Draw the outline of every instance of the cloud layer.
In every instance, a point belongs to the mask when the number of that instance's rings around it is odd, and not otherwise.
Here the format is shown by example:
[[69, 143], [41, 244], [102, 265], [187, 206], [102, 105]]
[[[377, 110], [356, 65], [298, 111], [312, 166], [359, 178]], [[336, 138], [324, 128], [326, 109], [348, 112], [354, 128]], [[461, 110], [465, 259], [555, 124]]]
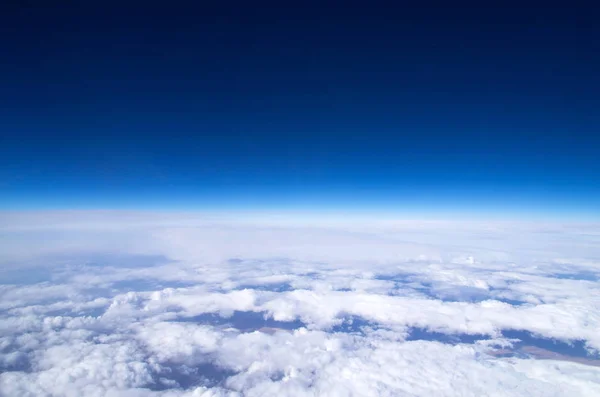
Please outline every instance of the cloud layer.
[[594, 396], [600, 393], [600, 225], [432, 222], [352, 219], [335, 220], [298, 218], [214, 217], [184, 214], [62, 212], [49, 213], [2, 214], [0, 296], [0, 394], [11, 396], [320, 396], [471, 396], [491, 395]]

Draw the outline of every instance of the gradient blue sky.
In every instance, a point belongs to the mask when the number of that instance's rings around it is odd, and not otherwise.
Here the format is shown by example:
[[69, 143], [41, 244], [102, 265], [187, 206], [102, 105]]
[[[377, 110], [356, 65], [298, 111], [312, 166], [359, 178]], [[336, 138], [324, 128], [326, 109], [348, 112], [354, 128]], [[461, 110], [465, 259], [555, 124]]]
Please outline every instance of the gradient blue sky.
[[96, 208], [215, 209], [327, 209], [433, 213], [544, 214], [589, 217], [600, 212], [599, 54], [597, 28], [588, 9], [578, 8], [469, 4], [448, 4], [441, 7], [363, 6], [367, 3], [244, 4], [229, 3], [225, 5], [148, 3], [113, 6], [103, 2], [61, 2], [60, 6], [33, 1], [2, 6], [0, 29], [3, 60], [0, 66], [0, 209]]

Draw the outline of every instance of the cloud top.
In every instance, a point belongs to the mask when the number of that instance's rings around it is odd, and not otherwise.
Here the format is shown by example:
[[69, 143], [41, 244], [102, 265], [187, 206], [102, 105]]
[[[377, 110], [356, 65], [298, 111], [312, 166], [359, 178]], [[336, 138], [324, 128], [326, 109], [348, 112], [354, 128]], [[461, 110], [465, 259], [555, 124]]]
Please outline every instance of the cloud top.
[[46, 213], [4, 214], [0, 284], [0, 393], [9, 396], [149, 396], [294, 396], [537, 395], [541, 396], [600, 395], [600, 225], [399, 221], [354, 219], [318, 222], [311, 226], [296, 219], [223, 218], [174, 214], [133, 214], [95, 213]]

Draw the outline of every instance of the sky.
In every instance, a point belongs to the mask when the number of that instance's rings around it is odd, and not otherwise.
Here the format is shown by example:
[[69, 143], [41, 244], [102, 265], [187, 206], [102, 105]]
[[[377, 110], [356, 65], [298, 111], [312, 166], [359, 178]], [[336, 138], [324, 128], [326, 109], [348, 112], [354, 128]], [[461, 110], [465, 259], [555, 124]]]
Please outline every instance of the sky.
[[600, 396], [600, 173], [599, 39], [594, 10], [576, 6], [448, 3], [444, 5], [360, 2], [131, 2], [21, 1], [0, 3], [0, 395], [207, 397], [270, 396]]
[[383, 211], [426, 214], [538, 215], [597, 218], [600, 188], [594, 181], [600, 173], [598, 95], [598, 29], [588, 9], [530, 5], [448, 4], [438, 7], [399, 4], [366, 6], [364, 2], [285, 4], [134, 3], [114, 7], [102, 2], [62, 2], [59, 6], [33, 0], [1, 5], [0, 122], [0, 210], [94, 209], [263, 210]]

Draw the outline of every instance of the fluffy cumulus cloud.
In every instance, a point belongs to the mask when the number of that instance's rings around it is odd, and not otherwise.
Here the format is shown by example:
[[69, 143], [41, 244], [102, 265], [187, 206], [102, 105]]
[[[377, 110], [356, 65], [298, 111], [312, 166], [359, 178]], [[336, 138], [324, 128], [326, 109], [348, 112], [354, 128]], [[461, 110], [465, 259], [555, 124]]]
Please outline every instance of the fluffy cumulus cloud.
[[210, 217], [197, 214], [82, 212], [0, 214], [0, 396], [271, 396], [600, 396], [600, 225], [493, 222], [439, 222], [251, 216]]

